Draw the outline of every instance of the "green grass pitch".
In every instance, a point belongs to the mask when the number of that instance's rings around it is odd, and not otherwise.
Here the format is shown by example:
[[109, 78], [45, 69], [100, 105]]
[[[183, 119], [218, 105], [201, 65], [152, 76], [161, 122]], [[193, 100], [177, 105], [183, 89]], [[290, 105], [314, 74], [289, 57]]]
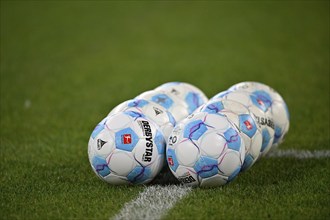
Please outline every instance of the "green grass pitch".
[[[126, 2], [87, 1], [1, 1], [1, 42], [0, 151], [1, 155], [0, 196], [0, 219], [108, 219], [119, 211], [125, 203], [136, 197], [145, 187], [112, 187], [100, 181], [91, 170], [87, 156], [87, 144], [89, 136], [94, 127], [114, 106], [143, 92], [168, 81], [186, 81], [200, 88], [210, 97], [238, 82], [250, 80], [263, 82], [278, 90], [287, 102], [291, 115], [290, 130], [285, 141], [280, 147], [284, 149], [329, 150], [329, 1], [277, 1], [161, 2], [132, 1]], [[165, 219], [330, 219], [330, 159], [267, 158], [254, 165], [250, 171], [242, 174], [228, 186], [212, 189], [195, 189], [167, 213]]]

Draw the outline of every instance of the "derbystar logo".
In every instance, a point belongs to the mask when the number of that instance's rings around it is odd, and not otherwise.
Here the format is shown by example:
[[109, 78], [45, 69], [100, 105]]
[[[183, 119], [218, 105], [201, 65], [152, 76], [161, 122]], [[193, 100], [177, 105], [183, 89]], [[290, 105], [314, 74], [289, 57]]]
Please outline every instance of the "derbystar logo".
[[244, 123], [247, 129], [250, 130], [253, 128], [252, 124], [247, 120], [245, 121], [244, 122]]
[[174, 166], [174, 162], [172, 157], [168, 157], [168, 162], [170, 166]]
[[122, 135], [122, 143], [125, 144], [131, 144], [132, 140], [131, 138], [131, 134], [126, 134]]
[[184, 174], [183, 175], [183, 176], [178, 177], [178, 179], [180, 182], [187, 183], [187, 184], [190, 183], [194, 182], [197, 180], [188, 172]]

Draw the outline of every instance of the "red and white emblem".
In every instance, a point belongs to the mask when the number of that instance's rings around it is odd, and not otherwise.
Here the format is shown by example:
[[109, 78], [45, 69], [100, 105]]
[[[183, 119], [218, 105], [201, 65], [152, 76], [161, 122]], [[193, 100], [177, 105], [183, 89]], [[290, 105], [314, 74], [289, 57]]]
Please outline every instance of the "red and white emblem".
[[174, 164], [172, 157], [168, 157], [168, 162], [170, 166], [173, 166]]
[[130, 144], [132, 142], [131, 135], [132, 134], [125, 134], [121, 137], [123, 138], [123, 143], [126, 144]]
[[257, 101], [260, 106], [264, 106], [264, 102], [260, 99], [257, 99]]
[[254, 127], [253, 126], [250, 122], [251, 121], [246, 120], [245, 122], [244, 120], [244, 123], [247, 129], [250, 130]]

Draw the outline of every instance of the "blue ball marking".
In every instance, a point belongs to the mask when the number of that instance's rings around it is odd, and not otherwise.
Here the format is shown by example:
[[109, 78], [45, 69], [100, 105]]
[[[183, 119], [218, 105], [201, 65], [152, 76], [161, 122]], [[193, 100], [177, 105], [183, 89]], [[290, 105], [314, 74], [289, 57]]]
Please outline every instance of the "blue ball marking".
[[178, 161], [176, 157], [175, 151], [172, 149], [167, 149], [167, 162], [170, 168], [171, 168], [175, 173], [179, 165]]
[[92, 160], [92, 165], [95, 170], [100, 176], [104, 177], [110, 174], [110, 170], [106, 161], [104, 158], [97, 156], [95, 156]]
[[234, 150], [239, 151], [241, 147], [241, 139], [238, 133], [235, 129], [231, 128], [228, 129], [228, 130], [224, 132], [224, 136], [226, 140], [228, 148]]
[[138, 118], [145, 118], [145, 116], [141, 113], [134, 111], [124, 111], [124, 114], [128, 115], [136, 120]]
[[282, 136], [282, 130], [279, 126], [275, 126], [275, 131], [273, 143], [274, 144], [278, 143], [278, 142]]
[[154, 143], [155, 143], [159, 154], [164, 154], [165, 150], [166, 143], [163, 134], [158, 131], [157, 131], [155, 136], [154, 139]]
[[91, 136], [94, 140], [96, 136], [105, 128], [105, 124], [107, 120], [107, 118], [104, 118], [94, 129], [91, 135]]
[[105, 127], [105, 125], [100, 123], [100, 124], [97, 125], [94, 129], [91, 135], [91, 136], [94, 140], [95, 138]]
[[236, 167], [236, 169], [228, 178], [228, 183], [235, 179], [235, 178], [239, 173], [241, 169], [240, 165], [237, 169]]
[[215, 101], [217, 102], [213, 102], [207, 105], [203, 108], [203, 112], [211, 113], [212, 114], [216, 114], [220, 112], [224, 109], [223, 103], [220, 101]]
[[146, 180], [150, 178], [151, 176], [151, 169], [147, 167], [136, 166], [127, 176], [128, 181], [135, 184], [141, 183]]
[[126, 105], [129, 107], [136, 107], [141, 108], [148, 104], [149, 104], [149, 102], [145, 100], [141, 99], [136, 99], [129, 101], [130, 102]]
[[272, 100], [269, 94], [266, 92], [262, 90], [259, 90], [252, 93], [251, 92], [250, 98], [252, 101], [252, 103], [264, 112], [267, 112], [268, 110], [272, 105]]
[[139, 138], [134, 131], [130, 128], [125, 128], [115, 133], [115, 140], [116, 148], [127, 151], [131, 152], [134, 148], [139, 140]]
[[184, 137], [187, 138], [194, 140], [198, 140], [207, 130], [207, 128], [205, 124], [202, 120], [198, 120], [191, 122], [185, 126], [184, 131]]
[[151, 99], [152, 101], [157, 103], [167, 109], [169, 109], [173, 104], [174, 103], [172, 99], [165, 94], [158, 94], [154, 96]]
[[202, 100], [197, 93], [191, 92], [190, 92], [186, 95], [185, 100], [188, 105], [189, 114], [190, 114], [196, 110], [201, 104], [202, 106], [203, 101]]
[[265, 150], [269, 143], [271, 139], [271, 137], [267, 129], [265, 127], [262, 131], [262, 146], [260, 152], [263, 152]]
[[176, 124], [176, 121], [172, 114], [168, 111], [166, 112], [169, 119], [169, 122], [172, 124], [173, 128]]
[[205, 178], [207, 178], [216, 175], [218, 172], [218, 163], [216, 159], [210, 158], [205, 156], [201, 156], [194, 166], [194, 169], [200, 177]]
[[249, 137], [252, 138], [255, 134], [257, 130], [257, 127], [255, 122], [252, 117], [248, 114], [241, 114], [243, 115], [239, 115], [239, 126], [241, 131]]
[[246, 169], [250, 167], [254, 160], [254, 159], [251, 154], [247, 154], [249, 155], [246, 155], [244, 161], [241, 171], [245, 171]]

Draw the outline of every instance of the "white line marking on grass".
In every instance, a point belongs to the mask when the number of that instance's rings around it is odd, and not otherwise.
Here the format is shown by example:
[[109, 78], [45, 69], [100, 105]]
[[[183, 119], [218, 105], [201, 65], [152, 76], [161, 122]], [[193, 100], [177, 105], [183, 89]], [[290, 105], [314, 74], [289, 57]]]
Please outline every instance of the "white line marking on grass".
[[167, 186], [153, 185], [145, 188], [145, 190], [140, 193], [136, 199], [126, 203], [119, 213], [112, 219], [117, 220], [140, 220], [144, 219], [148, 220], [160, 219], [169, 209], [173, 207], [175, 203], [181, 199], [188, 193], [192, 190], [190, 189], [192, 188], [179, 185], [171, 185]]
[[293, 158], [304, 159], [317, 158], [315, 159], [322, 158], [329, 158], [330, 156], [330, 150], [316, 150], [312, 151], [306, 150], [299, 150], [290, 149], [286, 150], [275, 150], [271, 152], [268, 153], [266, 157], [278, 157], [282, 158], [284, 157]]
[[[147, 187], [140, 193], [136, 199], [129, 202], [125, 204], [118, 214], [110, 219], [117, 220], [158, 220], [163, 216], [180, 200], [192, 190], [192, 188], [179, 185], [169, 185], [167, 186], [153, 185]], [[297, 158], [301, 159], [320, 158], [330, 158], [330, 150], [316, 150], [312, 151], [306, 150], [299, 150], [289, 149], [287, 150], [275, 150], [268, 153], [266, 157], [275, 158]]]

